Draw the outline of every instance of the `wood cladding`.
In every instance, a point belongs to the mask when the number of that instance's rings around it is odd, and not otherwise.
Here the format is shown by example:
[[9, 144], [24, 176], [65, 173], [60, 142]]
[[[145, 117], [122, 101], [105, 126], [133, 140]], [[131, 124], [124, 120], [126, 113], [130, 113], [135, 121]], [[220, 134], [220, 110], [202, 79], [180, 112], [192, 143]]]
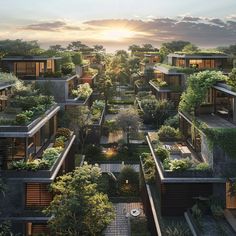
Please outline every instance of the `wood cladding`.
[[25, 235], [30, 236], [34, 236], [43, 234], [44, 235], [50, 235], [49, 229], [48, 228], [46, 224], [39, 224], [31, 223], [27, 223], [26, 226], [26, 230], [27, 234]]
[[26, 208], [42, 208], [48, 206], [52, 200], [52, 195], [49, 191], [48, 186], [49, 186], [48, 184], [38, 183], [27, 183], [26, 186]]

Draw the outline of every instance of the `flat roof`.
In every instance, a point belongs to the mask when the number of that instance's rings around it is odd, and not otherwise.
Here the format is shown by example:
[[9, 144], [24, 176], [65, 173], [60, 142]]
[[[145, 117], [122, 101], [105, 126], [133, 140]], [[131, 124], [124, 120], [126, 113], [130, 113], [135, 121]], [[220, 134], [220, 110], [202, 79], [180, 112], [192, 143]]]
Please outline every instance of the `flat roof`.
[[210, 128], [236, 128], [236, 125], [232, 123], [227, 120], [222, 118], [217, 115], [213, 114], [208, 114], [210, 115], [202, 115], [196, 116], [197, 119], [203, 122]]
[[2, 83], [2, 85], [0, 80], [0, 90], [2, 90], [12, 87], [14, 83], [10, 84], [9, 82], [8, 84], [4, 83]]
[[204, 53], [189, 54], [185, 54], [171, 53], [173, 54], [169, 54], [168, 57], [174, 57], [192, 59], [190, 58], [199, 59], [213, 59], [215, 58], [220, 59], [225, 59], [229, 58], [229, 56], [225, 54], [220, 54], [208, 53], [210, 54]]
[[219, 84], [212, 86], [213, 88], [222, 92], [230, 95], [236, 97], [236, 92], [232, 91], [231, 88], [232, 87], [230, 87], [225, 84]]
[[60, 59], [62, 58], [60, 57], [52, 57], [36, 56], [6, 56], [8, 57], [4, 57], [0, 60], [5, 61], [45, 61], [51, 59], [55, 60]]
[[155, 65], [154, 68], [154, 70], [158, 70], [164, 74], [171, 75], [182, 75], [185, 73], [181, 73], [176, 71], [176, 68], [168, 68], [164, 66], [159, 65]]

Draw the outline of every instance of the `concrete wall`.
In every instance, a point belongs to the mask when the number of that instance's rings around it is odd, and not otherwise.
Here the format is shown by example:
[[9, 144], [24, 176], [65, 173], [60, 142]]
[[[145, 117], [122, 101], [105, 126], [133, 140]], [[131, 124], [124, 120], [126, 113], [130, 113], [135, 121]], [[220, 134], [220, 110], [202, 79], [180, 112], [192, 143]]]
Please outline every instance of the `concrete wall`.
[[213, 164], [213, 154], [211, 150], [208, 145], [207, 139], [205, 135], [201, 135], [201, 152], [202, 158], [203, 158], [205, 162], [209, 163], [209, 164], [212, 168]]
[[36, 80], [36, 83], [41, 86], [46, 86], [48, 90], [48, 87], [50, 91], [54, 97], [56, 102], [61, 103], [65, 102], [68, 96], [68, 90], [67, 81], [58, 79], [59, 80]]
[[8, 217], [6, 216], [14, 215], [16, 216], [23, 212], [24, 208], [24, 202], [25, 196], [24, 187], [24, 183], [20, 180], [7, 180], [3, 183], [6, 184], [6, 189], [5, 194], [1, 194], [0, 197], [0, 208], [1, 216]]

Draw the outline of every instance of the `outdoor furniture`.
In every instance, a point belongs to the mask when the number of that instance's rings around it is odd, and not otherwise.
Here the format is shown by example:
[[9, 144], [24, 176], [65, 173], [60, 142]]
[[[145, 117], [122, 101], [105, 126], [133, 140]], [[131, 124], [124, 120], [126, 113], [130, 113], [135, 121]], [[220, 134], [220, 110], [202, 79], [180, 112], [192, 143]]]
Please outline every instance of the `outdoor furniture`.
[[191, 152], [187, 146], [181, 146], [179, 147], [181, 154], [182, 158], [185, 158], [191, 156]]
[[141, 213], [139, 209], [135, 208], [133, 209], [131, 209], [130, 214], [135, 217], [139, 216]]

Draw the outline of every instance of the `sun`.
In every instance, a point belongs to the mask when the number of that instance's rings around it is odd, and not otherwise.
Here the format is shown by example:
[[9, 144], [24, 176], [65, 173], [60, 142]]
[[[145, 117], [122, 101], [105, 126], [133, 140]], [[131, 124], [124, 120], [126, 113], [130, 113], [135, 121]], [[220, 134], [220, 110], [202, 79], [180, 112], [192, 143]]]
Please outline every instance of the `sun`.
[[103, 40], [114, 41], [122, 41], [129, 38], [133, 37], [136, 34], [133, 31], [126, 28], [115, 28], [111, 29], [107, 29], [101, 32], [101, 37]]

